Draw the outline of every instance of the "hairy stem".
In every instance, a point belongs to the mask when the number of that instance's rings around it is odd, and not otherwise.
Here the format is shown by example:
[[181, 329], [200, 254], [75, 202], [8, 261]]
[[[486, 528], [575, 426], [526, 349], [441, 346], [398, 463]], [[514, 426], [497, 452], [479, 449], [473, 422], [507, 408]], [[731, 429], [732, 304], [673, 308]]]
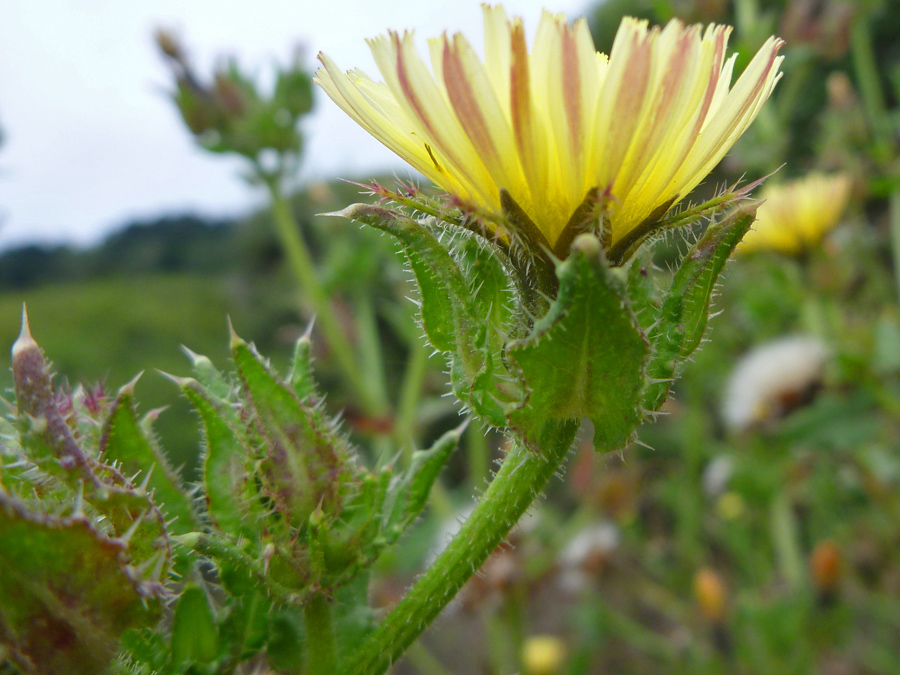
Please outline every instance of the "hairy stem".
[[307, 647], [306, 672], [310, 675], [335, 675], [337, 668], [336, 647], [334, 629], [328, 599], [321, 593], [315, 593], [303, 606], [307, 639]]
[[556, 472], [569, 450], [579, 426], [579, 421], [572, 420], [563, 422], [549, 421], [544, 424], [540, 439], [541, 453], [532, 452], [517, 442], [504, 460], [497, 474], [471, 515], [441, 555], [382, 623], [347, 661], [346, 675], [381, 675], [433, 621], [500, 543]]

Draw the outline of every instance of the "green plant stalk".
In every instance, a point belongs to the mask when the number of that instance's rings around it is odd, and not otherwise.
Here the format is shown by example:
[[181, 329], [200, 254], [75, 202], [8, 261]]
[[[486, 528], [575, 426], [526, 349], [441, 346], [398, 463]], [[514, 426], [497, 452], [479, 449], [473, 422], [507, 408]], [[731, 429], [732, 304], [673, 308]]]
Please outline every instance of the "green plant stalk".
[[372, 396], [382, 401], [388, 401], [382, 344], [380, 339], [374, 301], [370, 294], [364, 293], [354, 300], [354, 314], [359, 337], [359, 352], [362, 369], [367, 375], [366, 380]]
[[333, 624], [328, 600], [325, 595], [319, 592], [314, 594], [303, 606], [307, 641], [307, 659], [305, 672], [309, 675], [334, 675], [337, 671], [336, 643]]
[[889, 203], [889, 219], [894, 272], [895, 281], [897, 288], [897, 298], [900, 303], [900, 185], [897, 185], [891, 193]]
[[381, 675], [429, 625], [480, 567], [512, 528], [553, 476], [568, 453], [581, 422], [574, 420], [564, 422], [550, 421], [545, 423], [541, 435], [541, 453], [532, 452], [517, 442], [504, 460], [498, 472], [471, 515], [448, 546], [399, 604], [348, 660], [345, 675]]
[[379, 396], [367, 382], [357, 364], [353, 348], [337, 318], [316, 273], [314, 262], [301, 236], [289, 205], [283, 197], [278, 186], [268, 182], [272, 206], [272, 212], [276, 230], [292, 271], [314, 308], [318, 327], [332, 352], [343, 376], [357, 394], [366, 413], [372, 415], [381, 415], [387, 412], [387, 401]]
[[430, 653], [421, 643], [412, 644], [407, 652], [407, 659], [420, 674], [425, 675], [454, 675], [444, 667], [435, 656]]
[[892, 144], [886, 109], [886, 105], [868, 23], [864, 18], [855, 22], [851, 37], [851, 48], [853, 64], [864, 107], [875, 141], [874, 149], [876, 158], [883, 161], [890, 157]]
[[772, 540], [778, 562], [779, 567], [789, 588], [793, 591], [800, 589], [804, 584], [805, 576], [803, 557], [798, 540], [797, 523], [788, 496], [783, 489], [774, 499], [770, 509], [770, 524]]
[[505, 675], [509, 673], [517, 672], [518, 659], [515, 658], [514, 649], [506, 624], [506, 618], [490, 613], [484, 619], [484, 632], [487, 651], [486, 657], [489, 664], [488, 672], [492, 675]]
[[415, 425], [422, 390], [422, 386], [427, 370], [427, 364], [429, 357], [428, 347], [415, 338], [409, 342], [409, 352], [403, 377], [394, 426], [394, 440], [397, 446], [402, 449], [405, 458], [407, 462], [411, 459], [414, 448]]

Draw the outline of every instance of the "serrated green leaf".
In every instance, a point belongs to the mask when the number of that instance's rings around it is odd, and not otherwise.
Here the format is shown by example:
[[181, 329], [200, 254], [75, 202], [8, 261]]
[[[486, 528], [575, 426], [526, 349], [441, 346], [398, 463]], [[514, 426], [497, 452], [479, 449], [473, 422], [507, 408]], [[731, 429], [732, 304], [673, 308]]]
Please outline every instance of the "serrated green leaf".
[[257, 420], [267, 445], [266, 456], [261, 465], [264, 488], [276, 507], [297, 527], [302, 527], [320, 503], [324, 511], [334, 516], [339, 508], [342, 487], [352, 479], [350, 470], [351, 452], [347, 441], [330, 426], [323, 426], [318, 414], [302, 404], [292, 389], [270, 372], [253, 351], [241, 339], [235, 338], [233, 344], [233, 356], [244, 388], [253, 405]]
[[13, 658], [30, 662], [37, 671], [49, 675], [98, 675], [113, 658], [122, 631], [155, 623], [162, 605], [156, 598], [161, 588], [138, 583], [130, 577], [125, 544], [101, 536], [85, 518], [55, 518], [30, 512], [13, 499], [0, 494], [0, 642], [11, 650]]
[[647, 410], [654, 411], [659, 409], [665, 401], [678, 368], [699, 346], [708, 323], [712, 294], [720, 274], [730, 255], [754, 222], [756, 213], [756, 205], [738, 207], [719, 222], [711, 222], [706, 231], [684, 258], [674, 277], [659, 314], [659, 319], [649, 336], [653, 349], [646, 375], [651, 379], [644, 396], [644, 405]]
[[304, 621], [301, 608], [293, 607], [277, 607], [271, 612], [269, 624], [269, 640], [267, 646], [267, 652], [271, 665], [280, 672], [292, 675], [299, 675], [303, 670], [301, 665], [304, 661], [304, 646], [305, 640]]
[[389, 542], [396, 541], [420, 514], [426, 505], [431, 489], [453, 452], [458, 447], [461, 436], [468, 424], [464, 424], [442, 435], [428, 450], [415, 452], [412, 457], [409, 468], [390, 490], [385, 502], [384, 521], [385, 536]]
[[191, 360], [193, 368], [194, 377], [203, 387], [208, 394], [216, 399], [227, 400], [233, 388], [230, 380], [213, 365], [212, 361], [207, 357], [193, 352], [183, 346], [183, 350]]
[[159, 505], [168, 519], [175, 519], [171, 526], [172, 532], [179, 534], [192, 531], [199, 525], [189, 498], [180, 485], [177, 477], [160, 451], [143, 433], [134, 412], [133, 397], [130, 387], [123, 387], [104, 421], [100, 450], [104, 461], [116, 464], [125, 475], [138, 475], [142, 478], [151, 472], [147, 488], [152, 491], [155, 503]]
[[[452, 354], [451, 378], [455, 394], [476, 413], [494, 426], [505, 426], [506, 407], [519, 403], [521, 395], [514, 378], [506, 371], [499, 354], [504, 337], [496, 331], [501, 327], [494, 324], [495, 313], [503, 317], [506, 301], [501, 299], [507, 288], [498, 282], [503, 272], [498, 261], [488, 255], [489, 249], [480, 250], [470, 262], [472, 266], [468, 279], [447, 248], [421, 223], [385, 209], [357, 203], [338, 214], [389, 233], [401, 243], [416, 277], [420, 291], [422, 323], [428, 339], [438, 350]], [[485, 273], [485, 279], [474, 276], [480, 271]]]
[[338, 214], [391, 234], [400, 242], [414, 272], [421, 293], [421, 311], [423, 326], [430, 342], [439, 350], [445, 352], [454, 352], [461, 341], [472, 342], [472, 332], [479, 323], [466, 279], [448, 251], [423, 225], [414, 220], [382, 208], [358, 203]]
[[207, 664], [212, 662], [219, 656], [219, 640], [218, 631], [210, 602], [204, 590], [197, 586], [187, 586], [183, 591], [175, 606], [170, 646], [172, 665], [190, 663]]
[[242, 439], [232, 426], [233, 410], [224, 411], [207, 398], [205, 391], [197, 381], [185, 379], [180, 381], [182, 391], [200, 415], [203, 424], [206, 443], [206, 451], [203, 467], [204, 490], [208, 512], [214, 523], [224, 532], [235, 537], [247, 537], [253, 540], [258, 539], [259, 531], [255, 524], [262, 515], [262, 508], [252, 499], [248, 499], [244, 492], [244, 487], [249, 478], [248, 466], [249, 450]]
[[288, 379], [291, 387], [301, 402], [305, 402], [311, 397], [318, 396], [312, 363], [312, 343], [308, 334], [301, 337], [295, 344], [290, 375]]
[[657, 320], [663, 297], [663, 293], [659, 286], [653, 273], [655, 266], [653, 260], [652, 245], [646, 243], [627, 263], [627, 273], [626, 277], [627, 293], [632, 309], [642, 330], [646, 331], [650, 329]]
[[[335, 593], [333, 608], [333, 617], [335, 632], [336, 644], [340, 646], [347, 646], [360, 644], [375, 626], [375, 611], [370, 607], [368, 598], [369, 580], [369, 573], [364, 573], [359, 575], [350, 583], [338, 589]], [[351, 649], [339, 649], [338, 658], [349, 656]]]
[[464, 264], [463, 270], [468, 282], [473, 300], [483, 320], [498, 328], [507, 328], [512, 310], [513, 289], [501, 259], [502, 254], [496, 248], [484, 241], [471, 236], [460, 235], [455, 245]]
[[267, 596], [264, 586], [254, 582], [248, 575], [226, 565], [219, 568], [223, 584], [230, 596], [226, 606], [226, 615], [220, 625], [220, 635], [235, 658], [242, 660], [252, 657], [264, 647], [268, 636], [269, 614], [273, 604]]
[[623, 447], [630, 439], [642, 415], [640, 407], [644, 378], [643, 371], [648, 345], [629, 306], [623, 290], [602, 258], [602, 249], [596, 237], [584, 234], [576, 238], [570, 257], [558, 265], [559, 293], [544, 317], [537, 321], [530, 337], [512, 344], [508, 355], [519, 369], [530, 392], [526, 406], [509, 414], [510, 424], [521, 432], [530, 444], [536, 444], [536, 430], [543, 421], [588, 418], [595, 424], [594, 446], [597, 450], [608, 451]]

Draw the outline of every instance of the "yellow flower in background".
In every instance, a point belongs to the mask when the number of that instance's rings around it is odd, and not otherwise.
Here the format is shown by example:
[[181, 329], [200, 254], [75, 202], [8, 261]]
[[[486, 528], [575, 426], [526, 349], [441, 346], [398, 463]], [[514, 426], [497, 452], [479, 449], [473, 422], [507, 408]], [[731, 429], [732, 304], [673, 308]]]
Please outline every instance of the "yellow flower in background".
[[565, 642], [558, 637], [551, 635], [536, 635], [526, 638], [522, 648], [522, 664], [527, 675], [554, 675], [561, 672], [566, 660], [567, 652]]
[[324, 53], [315, 80], [340, 107], [371, 134], [439, 186], [464, 201], [496, 213], [503, 209], [501, 191], [505, 191], [534, 223], [551, 249], [559, 242], [569, 220], [594, 188], [604, 194], [613, 245], [635, 230], [648, 228], [687, 194], [712, 170], [753, 120], [780, 77], [778, 51], [783, 41], [770, 37], [732, 87], [733, 57], [725, 59], [730, 26], [687, 26], [674, 19], [662, 29], [632, 18], [623, 19], [609, 56], [596, 51], [584, 18], [568, 26], [564, 16], [544, 11], [530, 53], [521, 19], [510, 20], [502, 7], [484, 5], [485, 59], [483, 63], [462, 34], [444, 35], [429, 41], [431, 71], [416, 51], [412, 33], [392, 33], [368, 41], [384, 82], [376, 82], [357, 69], [344, 73]]
[[736, 250], [739, 254], [760, 250], [772, 250], [794, 255], [818, 243], [826, 233], [836, 226], [846, 209], [850, 197], [851, 181], [848, 175], [842, 174], [829, 175], [820, 173], [813, 173], [803, 178], [780, 185], [766, 185], [758, 197], [764, 201], [758, 209], [756, 222]]

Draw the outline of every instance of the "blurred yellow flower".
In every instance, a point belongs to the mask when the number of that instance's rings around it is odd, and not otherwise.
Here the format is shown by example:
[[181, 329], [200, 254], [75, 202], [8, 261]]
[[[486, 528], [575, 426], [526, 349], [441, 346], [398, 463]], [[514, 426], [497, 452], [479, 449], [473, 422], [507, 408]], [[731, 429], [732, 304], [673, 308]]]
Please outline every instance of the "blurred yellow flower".
[[730, 26], [687, 26], [674, 19], [662, 29], [632, 18], [622, 20], [609, 57], [596, 51], [584, 18], [569, 26], [562, 14], [543, 13], [530, 54], [521, 18], [510, 20], [502, 7], [484, 5], [485, 62], [461, 34], [430, 39], [431, 72], [416, 51], [412, 33], [392, 33], [368, 41], [384, 82], [377, 83], [357, 69], [343, 74], [329, 56], [318, 54], [322, 65], [314, 79], [345, 112], [376, 138], [443, 189], [473, 205], [498, 213], [513, 200], [535, 225], [547, 248], [566, 247], [574, 235], [565, 228], [588, 195], [604, 200], [613, 246], [631, 232], [647, 230], [704, 178], [751, 123], [780, 77], [779, 39], [770, 37], [731, 88], [734, 57], [724, 59]]
[[813, 173], [803, 178], [780, 185], [766, 185], [758, 197], [764, 201], [758, 209], [756, 222], [736, 250], [740, 253], [762, 250], [773, 250], [795, 255], [816, 244], [838, 223], [846, 208], [850, 197], [851, 179], [845, 174], [828, 175], [820, 173]]
[[567, 650], [564, 641], [558, 637], [551, 635], [535, 635], [526, 639], [523, 645], [522, 661], [525, 671], [528, 675], [553, 675], [560, 672], [566, 660]]

